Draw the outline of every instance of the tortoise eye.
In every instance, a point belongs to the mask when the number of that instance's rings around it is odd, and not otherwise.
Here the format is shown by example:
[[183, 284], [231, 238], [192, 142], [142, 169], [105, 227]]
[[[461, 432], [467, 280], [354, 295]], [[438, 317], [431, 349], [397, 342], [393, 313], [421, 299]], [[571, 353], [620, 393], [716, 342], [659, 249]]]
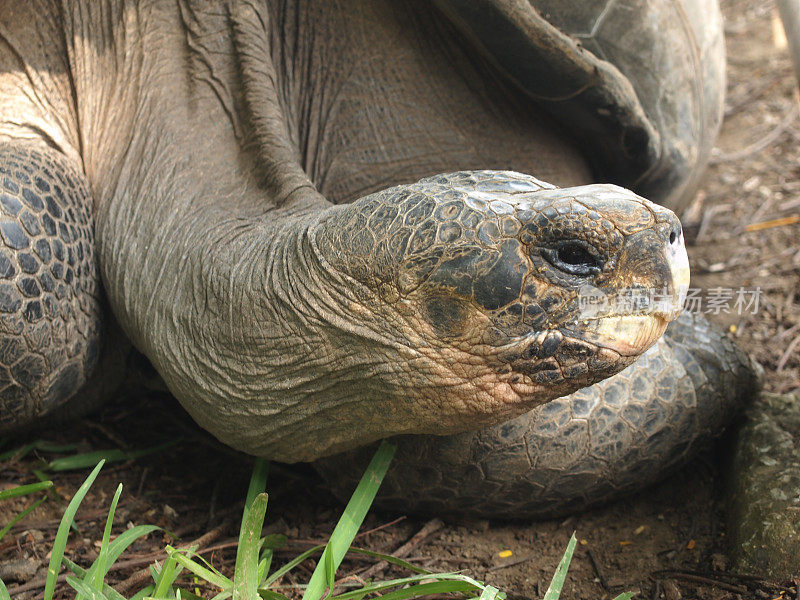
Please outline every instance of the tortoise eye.
[[545, 258], [555, 267], [572, 275], [585, 276], [591, 275], [599, 273], [602, 268], [602, 262], [588, 245], [577, 241], [565, 241], [556, 245], [554, 248], [546, 249], [544, 253]]

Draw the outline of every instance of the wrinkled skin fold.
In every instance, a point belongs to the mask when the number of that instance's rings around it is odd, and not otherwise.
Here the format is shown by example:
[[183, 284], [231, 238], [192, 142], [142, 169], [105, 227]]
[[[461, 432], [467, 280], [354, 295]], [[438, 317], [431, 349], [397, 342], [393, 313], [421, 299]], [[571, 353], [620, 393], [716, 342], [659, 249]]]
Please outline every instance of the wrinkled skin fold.
[[[426, 455], [437, 471], [488, 461], [472, 453], [475, 440], [504, 466], [493, 471], [482, 466], [485, 480], [530, 508], [494, 499], [475, 509], [493, 515], [533, 514], [544, 503], [578, 507], [577, 498], [602, 499], [650, 479], [633, 475], [620, 484], [599, 462], [568, 466], [544, 442], [523, 459], [515, 418], [545, 423], [568, 451], [586, 446], [575, 426], [562, 426], [563, 404], [545, 403], [625, 371], [633, 406], [651, 415], [645, 438], [627, 435], [625, 408], [610, 417], [607, 441], [618, 453], [589, 452], [629, 473], [640, 473], [673, 413], [655, 410], [707, 385], [700, 371], [733, 373], [708, 379], [720, 409], [695, 418], [692, 406], [677, 413], [692, 422], [657, 456], [688, 457], [683, 450], [724, 427], [753, 379], [744, 358], [702, 321], [692, 322], [679, 346], [659, 345], [636, 364], [679, 314], [688, 281], [688, 263], [676, 214], [608, 180], [635, 186], [676, 207], [689, 191], [718, 125], [721, 82], [718, 66], [718, 19], [710, 15], [707, 27], [678, 28], [699, 54], [660, 63], [683, 49], [661, 43], [676, 22], [670, 12], [643, 13], [634, 31], [650, 37], [665, 78], [639, 79], [626, 56], [613, 63], [601, 59], [604, 27], [598, 20], [597, 54], [584, 50], [525, 3], [494, 0], [467, 6], [457, 2], [282, 2], [234, 0], [217, 5], [189, 0], [19, 2], [0, 2], [0, 327], [0, 428], [11, 431], [66, 407], [75, 410], [113, 391], [113, 376], [131, 346], [144, 355], [197, 422], [234, 448], [284, 462], [315, 460], [393, 435], [419, 435], [420, 449], [462, 444], [451, 464], [438, 449]], [[526, 460], [533, 482], [539, 467], [558, 473], [581, 472], [564, 485], [565, 495], [538, 499], [519, 485]], [[570, 93], [543, 98], [518, 58], [551, 66], [553, 85]], [[486, 42], [476, 24], [515, 32], [514, 51]], [[454, 495], [445, 479], [427, 498], [453, 508], [474, 501]], [[621, 396], [588, 386], [598, 417]], [[671, 389], [647, 367], [654, 361], [678, 374]], [[663, 302], [629, 305], [629, 295], [656, 290]], [[586, 293], [602, 295], [607, 309], [586, 312]], [[721, 355], [686, 358], [712, 340]], [[428, 482], [410, 458], [405, 477]], [[676, 97], [648, 95], [660, 80]], [[668, 458], [655, 461], [665, 470], [676, 462]]]

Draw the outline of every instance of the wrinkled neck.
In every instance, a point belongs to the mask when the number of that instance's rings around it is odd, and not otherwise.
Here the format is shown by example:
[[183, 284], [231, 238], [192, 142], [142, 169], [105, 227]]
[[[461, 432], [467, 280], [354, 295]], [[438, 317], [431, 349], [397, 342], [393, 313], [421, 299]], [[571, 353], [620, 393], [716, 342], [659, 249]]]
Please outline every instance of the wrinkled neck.
[[[315, 248], [309, 231], [325, 220], [327, 210], [338, 212], [349, 207], [325, 208], [298, 195], [292, 209], [257, 209], [265, 203], [241, 196], [260, 194], [259, 189], [240, 184], [237, 192], [225, 178], [199, 186], [196, 177], [203, 169], [178, 168], [174, 160], [170, 169], [160, 160], [138, 161], [126, 175], [129, 185], [105, 202], [97, 223], [103, 276], [114, 314], [136, 347], [149, 358], [169, 388], [201, 425], [235, 448], [285, 461], [310, 460], [341, 440], [353, 438], [352, 418], [337, 420], [342, 404], [362, 397], [379, 397], [387, 388], [374, 375], [386, 370], [384, 348], [394, 341], [374, 331], [381, 319], [367, 308], [364, 300]], [[331, 440], [322, 435], [305, 436], [310, 423], [326, 423]], [[304, 438], [303, 443], [286, 440], [295, 436]], [[376, 408], [365, 404], [361, 411]]]

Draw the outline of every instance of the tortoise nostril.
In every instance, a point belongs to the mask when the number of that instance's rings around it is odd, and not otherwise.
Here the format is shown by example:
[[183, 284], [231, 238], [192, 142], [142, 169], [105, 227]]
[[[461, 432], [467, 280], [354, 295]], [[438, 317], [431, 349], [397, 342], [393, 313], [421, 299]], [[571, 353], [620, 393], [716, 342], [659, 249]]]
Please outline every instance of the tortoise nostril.
[[671, 230], [669, 236], [669, 244], [675, 244], [679, 238], [681, 234], [681, 224], [676, 224]]

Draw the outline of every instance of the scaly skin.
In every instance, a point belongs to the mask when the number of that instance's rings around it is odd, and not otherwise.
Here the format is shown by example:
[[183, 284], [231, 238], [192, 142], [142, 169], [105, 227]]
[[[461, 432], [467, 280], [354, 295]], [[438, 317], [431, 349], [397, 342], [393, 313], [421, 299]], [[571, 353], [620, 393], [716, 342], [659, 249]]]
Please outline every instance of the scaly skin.
[[[396, 324], [392, 338], [406, 345], [415, 368], [406, 370], [403, 393], [414, 412], [397, 411], [398, 427], [441, 433], [501, 420], [618, 372], [652, 344], [679, 310], [681, 285], [688, 285], [688, 273], [678, 219], [669, 211], [616, 186], [590, 186], [560, 189], [515, 172], [478, 171], [441, 175], [376, 193], [322, 218], [320, 226], [311, 229], [311, 238], [332, 269], [353, 279], [369, 310]], [[614, 303], [618, 290], [637, 288], [664, 290], [672, 305], [665, 310], [643, 309], [647, 321], [640, 324], [641, 340], [616, 339], [592, 331], [602, 320], [587, 322], [580, 305], [579, 290], [590, 282]], [[592, 264], [584, 274], [569, 273], [557, 256], [567, 245], [586, 249]], [[360, 426], [359, 436], [369, 436], [370, 424]], [[383, 418], [383, 426], [393, 418], [391, 412]]]
[[95, 258], [94, 236], [88, 189], [65, 159], [56, 153], [27, 144], [14, 145], [0, 143], [0, 237], [0, 335], [2, 350], [0, 354], [0, 431], [24, 425], [58, 406], [86, 382], [98, 359], [101, 324], [100, 286]]

